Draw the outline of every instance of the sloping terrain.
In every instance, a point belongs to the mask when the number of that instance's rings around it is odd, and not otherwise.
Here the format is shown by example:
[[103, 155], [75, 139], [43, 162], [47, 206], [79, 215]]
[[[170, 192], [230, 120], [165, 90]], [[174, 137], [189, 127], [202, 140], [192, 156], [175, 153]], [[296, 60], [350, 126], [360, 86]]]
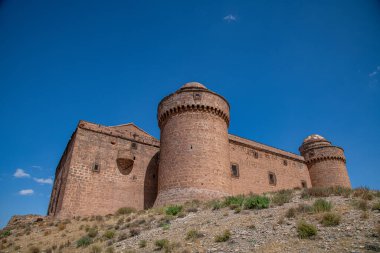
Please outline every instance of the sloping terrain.
[[55, 220], [49, 217], [35, 216], [15, 216], [1, 232], [0, 252], [153, 252], [380, 252], [380, 193], [363, 188], [352, 190], [341, 188], [328, 188], [288, 191], [282, 191], [261, 196], [237, 196], [205, 203], [194, 201], [188, 203], [136, 212], [129, 208], [120, 209], [117, 214], [104, 216], [80, 217], [64, 220]]

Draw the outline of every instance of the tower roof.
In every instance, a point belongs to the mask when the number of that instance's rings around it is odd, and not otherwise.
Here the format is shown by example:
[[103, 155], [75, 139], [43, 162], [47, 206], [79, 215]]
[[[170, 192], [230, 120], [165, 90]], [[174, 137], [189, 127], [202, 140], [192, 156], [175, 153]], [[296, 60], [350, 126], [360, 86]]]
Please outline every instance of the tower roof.
[[311, 135], [310, 135], [306, 138], [304, 139], [303, 143], [305, 143], [315, 141], [326, 141], [326, 139], [322, 136], [317, 134], [313, 134]]
[[203, 89], [207, 89], [204, 85], [198, 82], [189, 82], [185, 84], [179, 89], [183, 90], [182, 89], [194, 88]]

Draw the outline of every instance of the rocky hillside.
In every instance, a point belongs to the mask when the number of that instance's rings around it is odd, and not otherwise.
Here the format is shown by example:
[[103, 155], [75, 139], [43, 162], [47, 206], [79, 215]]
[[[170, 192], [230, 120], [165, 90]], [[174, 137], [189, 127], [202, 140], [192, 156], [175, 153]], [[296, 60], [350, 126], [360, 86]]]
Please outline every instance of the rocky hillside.
[[148, 252], [380, 252], [380, 192], [363, 188], [352, 190], [341, 188], [314, 188], [306, 190], [281, 191], [260, 196], [238, 196], [201, 203], [197, 201], [137, 212], [130, 208], [122, 208], [115, 214], [105, 216], [79, 217], [63, 220], [55, 220], [49, 217], [35, 216], [15, 216], [1, 232], [0, 252]]

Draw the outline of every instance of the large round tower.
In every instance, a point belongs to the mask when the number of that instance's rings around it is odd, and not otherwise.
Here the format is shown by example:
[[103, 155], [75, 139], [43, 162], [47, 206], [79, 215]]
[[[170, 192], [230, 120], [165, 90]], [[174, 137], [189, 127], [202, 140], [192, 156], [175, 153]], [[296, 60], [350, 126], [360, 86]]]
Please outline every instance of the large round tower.
[[158, 107], [158, 122], [161, 130], [160, 145], [160, 157], [158, 183], [158, 194], [155, 205], [163, 205], [169, 203], [181, 202], [194, 199], [204, 200], [229, 195], [230, 189], [228, 128], [229, 124], [229, 104], [223, 97], [207, 89], [203, 84], [191, 82], [184, 85], [177, 91], [162, 99]]
[[311, 181], [313, 187], [325, 187], [336, 186], [351, 187], [351, 186], [346, 167], [346, 160], [344, 154], [344, 150], [340, 147], [334, 146], [322, 136], [314, 134], [307, 137], [303, 142], [299, 150], [304, 158], [308, 167]]

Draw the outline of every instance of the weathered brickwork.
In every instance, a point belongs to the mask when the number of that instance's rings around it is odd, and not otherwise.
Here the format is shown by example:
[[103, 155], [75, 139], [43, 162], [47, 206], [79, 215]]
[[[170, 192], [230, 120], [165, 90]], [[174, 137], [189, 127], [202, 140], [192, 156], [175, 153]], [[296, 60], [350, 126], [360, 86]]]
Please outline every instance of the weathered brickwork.
[[343, 186], [347, 187], [351, 187], [351, 186], [346, 167], [346, 160], [343, 149], [339, 147], [331, 145], [331, 143], [322, 137], [318, 135], [312, 135], [306, 139], [300, 148], [300, 152], [305, 158], [305, 160], [308, 166], [312, 184], [315, 187]]
[[[51, 213], [63, 217], [79, 215], [89, 215], [114, 213], [118, 208], [128, 206], [141, 209], [153, 206], [157, 192], [157, 176], [159, 143], [143, 133], [133, 125], [128, 125], [112, 128], [103, 127], [82, 121], [77, 129], [73, 141], [73, 149], [69, 165], [64, 195], [60, 208], [48, 211]], [[125, 166], [126, 160], [130, 161], [131, 170]], [[59, 183], [56, 178], [55, 185]]]
[[103, 215], [115, 212], [118, 208], [127, 206], [141, 209], [195, 199], [204, 200], [228, 195], [269, 192], [283, 189], [318, 186], [342, 186], [351, 187], [345, 164], [344, 150], [335, 146], [319, 135], [312, 135], [305, 139], [300, 148], [301, 155], [295, 154], [236, 136], [227, 133], [230, 119], [228, 102], [221, 96], [209, 90], [200, 83], [188, 83], [176, 92], [164, 98], [158, 105], [158, 124], [161, 130], [161, 138], [158, 140], [131, 123], [123, 125], [111, 127], [80, 121], [65, 150], [56, 170], [55, 180], [48, 210], [48, 214], [61, 217], [92, 215]]
[[[172, 202], [182, 201], [190, 199], [207, 199], [229, 195], [231, 186], [229, 172], [228, 124], [229, 120], [229, 105], [222, 97], [210, 92], [202, 86], [198, 87], [188, 87], [184, 86], [180, 90], [161, 101], [158, 111], [159, 124], [161, 129], [161, 144], [158, 187], [158, 194], [156, 205], [160, 205]], [[188, 193], [183, 189], [198, 189]], [[177, 193], [181, 189], [181, 194]]]
[[[231, 164], [238, 164], [239, 174], [236, 178], [236, 176], [231, 175], [232, 183], [232, 194], [237, 194], [260, 193], [292, 188], [303, 188], [302, 181], [309, 187], [312, 185], [310, 179], [307, 167], [303, 158], [294, 154], [286, 152], [269, 147], [265, 148], [265, 145], [259, 144], [255, 142], [251, 141], [240, 142], [236, 137], [230, 135], [230, 156]], [[269, 175], [270, 173], [274, 175], [274, 183], [271, 185]]]

